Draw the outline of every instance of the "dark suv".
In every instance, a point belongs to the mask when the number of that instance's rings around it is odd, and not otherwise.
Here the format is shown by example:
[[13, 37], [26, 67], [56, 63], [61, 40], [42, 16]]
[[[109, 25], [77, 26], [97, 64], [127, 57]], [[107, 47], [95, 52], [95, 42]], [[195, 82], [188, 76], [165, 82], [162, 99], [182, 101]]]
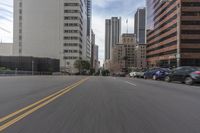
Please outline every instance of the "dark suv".
[[179, 67], [170, 72], [165, 78], [165, 81], [169, 82], [172, 81], [179, 81], [188, 85], [192, 85], [193, 83], [200, 82], [200, 68], [196, 67], [191, 67], [187, 66], [185, 67]]

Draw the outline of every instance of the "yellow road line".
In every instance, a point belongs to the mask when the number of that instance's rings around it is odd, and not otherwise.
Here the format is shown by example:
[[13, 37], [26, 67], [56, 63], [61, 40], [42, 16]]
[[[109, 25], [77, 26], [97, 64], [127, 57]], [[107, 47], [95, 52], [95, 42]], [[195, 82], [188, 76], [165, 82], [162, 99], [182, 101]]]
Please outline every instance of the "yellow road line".
[[73, 86], [84, 80], [85, 79], [83, 79], [79, 81], [74, 84], [70, 85], [70, 86], [59, 91], [53, 94], [51, 94], [51, 95], [44, 98], [28, 106], [17, 111], [6, 116], [2, 118], [0, 118], [0, 123], [18, 114], [22, 112], [35, 106], [43, 102], [56, 95], [66, 90], [67, 89], [68, 89]]
[[[13, 119], [1, 126], [0, 127], [0, 131], [1, 131], [5, 129], [18, 121], [22, 119], [28, 115], [34, 112], [44, 106], [53, 101], [59, 97], [65, 94], [71, 90], [75, 88], [86, 81], [87, 80], [89, 79], [87, 78], [85, 79], [84, 79], [66, 88], [51, 95], [35, 103], [28, 106], [13, 113], [5, 117], [1, 118], [1, 120], [2, 122], [26, 110], [29, 110], [28, 111], [21, 115]], [[31, 107], [34, 107], [34, 108], [30, 110], [27, 109], [33, 108]], [[37, 106], [35, 107], [33, 106]]]

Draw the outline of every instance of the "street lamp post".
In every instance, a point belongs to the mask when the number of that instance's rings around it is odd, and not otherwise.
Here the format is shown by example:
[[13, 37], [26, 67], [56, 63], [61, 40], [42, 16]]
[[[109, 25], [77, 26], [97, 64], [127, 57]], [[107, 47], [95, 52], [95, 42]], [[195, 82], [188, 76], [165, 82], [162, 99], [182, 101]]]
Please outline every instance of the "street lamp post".
[[171, 67], [171, 58], [169, 56], [168, 61], [168, 66]]
[[[181, 37], [180, 38], [181, 32], [180, 34], [181, 30], [181, 5], [179, 2], [177, 5], [177, 50], [176, 57], [177, 63], [177, 67], [180, 67], [181, 63], [180, 59], [181, 61], [181, 53], [180, 49]], [[170, 2], [173, 0], [160, 0], [160, 2]], [[178, 0], [177, 1], [178, 3]]]
[[180, 25], [181, 19], [181, 6], [179, 3], [177, 6], [177, 53], [176, 57], [177, 61], [177, 67], [180, 67], [181, 64], [180, 63], [181, 54], [179, 53], [181, 52], [180, 49], [180, 38], [181, 40], [180, 35], [181, 29], [180, 31], [181, 27], [181, 23]]
[[34, 60], [32, 60], [32, 75], [34, 75]]

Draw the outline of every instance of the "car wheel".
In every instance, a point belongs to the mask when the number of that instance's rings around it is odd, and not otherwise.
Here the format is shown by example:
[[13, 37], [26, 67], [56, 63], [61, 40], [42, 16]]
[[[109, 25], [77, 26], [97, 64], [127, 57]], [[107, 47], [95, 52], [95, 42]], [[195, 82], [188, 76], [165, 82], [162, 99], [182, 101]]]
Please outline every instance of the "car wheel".
[[166, 82], [170, 82], [171, 80], [169, 76], [166, 76], [165, 79]]
[[185, 84], [188, 85], [192, 85], [194, 82], [192, 78], [190, 77], [186, 77], [185, 80]]
[[157, 79], [156, 75], [153, 75], [153, 80], [157, 80]]

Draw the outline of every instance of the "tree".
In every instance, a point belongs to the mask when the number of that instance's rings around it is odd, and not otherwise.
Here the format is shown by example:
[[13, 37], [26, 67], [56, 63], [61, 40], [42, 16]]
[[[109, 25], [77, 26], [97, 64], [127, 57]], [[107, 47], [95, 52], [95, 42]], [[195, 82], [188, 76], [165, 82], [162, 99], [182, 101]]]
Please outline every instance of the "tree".
[[122, 67], [120, 63], [114, 63], [114, 61], [111, 65], [111, 67], [110, 72], [113, 73], [117, 73], [121, 71]]
[[91, 75], [95, 73], [95, 69], [93, 67], [92, 69], [91, 67], [90, 72]]
[[76, 60], [74, 63], [74, 67], [80, 71], [78, 72], [80, 72], [82, 68], [80, 67], [82, 67], [81, 64], [81, 60]]
[[83, 69], [88, 70], [90, 69], [90, 62], [85, 60], [82, 60], [82, 63], [81, 61]]
[[102, 70], [102, 76], [109, 76], [110, 72], [109, 70]]
[[78, 69], [80, 71], [78, 72], [83, 72], [83, 70], [89, 70], [90, 68], [90, 62], [85, 60], [76, 60], [74, 63], [74, 67]]

